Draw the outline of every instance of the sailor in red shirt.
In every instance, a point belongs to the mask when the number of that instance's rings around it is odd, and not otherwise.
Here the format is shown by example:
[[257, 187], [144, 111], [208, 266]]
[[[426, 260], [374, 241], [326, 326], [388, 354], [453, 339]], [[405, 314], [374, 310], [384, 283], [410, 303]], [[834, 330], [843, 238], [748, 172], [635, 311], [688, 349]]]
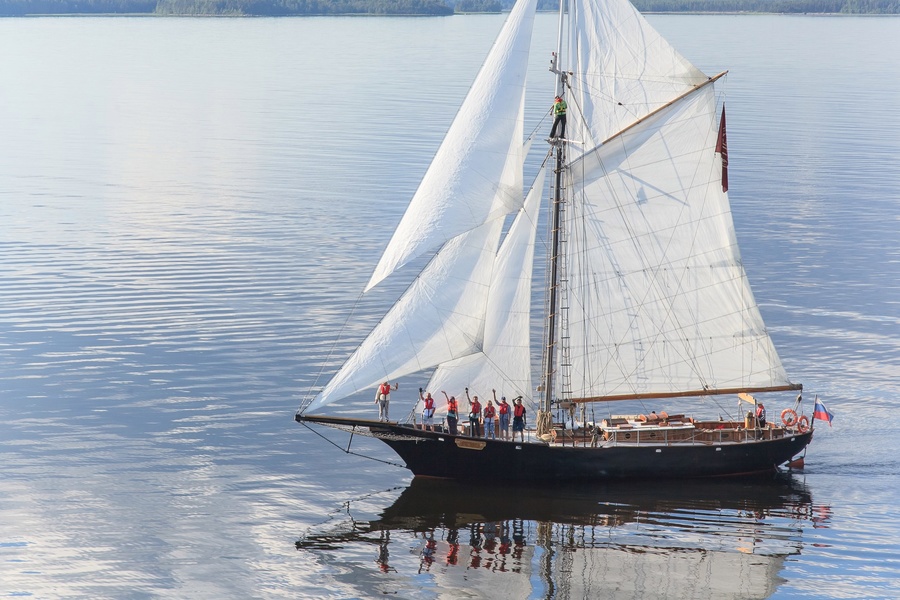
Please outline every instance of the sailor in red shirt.
[[509, 427], [510, 407], [504, 395], [498, 405], [499, 421], [499, 430], [500, 438], [504, 440], [509, 439]]
[[513, 439], [515, 439], [517, 432], [520, 432], [521, 441], [524, 441], [524, 430], [526, 422], [526, 410], [522, 403], [521, 397], [515, 398], [515, 403], [513, 411]]
[[447, 400], [447, 422], [450, 435], [457, 435], [458, 409], [458, 404], [454, 396], [448, 396], [446, 392], [442, 390], [442, 392]]
[[386, 422], [390, 419], [388, 417], [389, 401], [389, 395], [392, 390], [398, 389], [399, 383], [396, 384], [392, 387], [388, 381], [385, 381], [376, 389], [375, 402], [379, 407], [379, 421]]
[[429, 430], [434, 431], [434, 420], [433, 420], [435, 409], [434, 400], [430, 392], [425, 392], [423, 397], [423, 389], [419, 387], [420, 398], [424, 406], [422, 415], [423, 421], [423, 430]]
[[489, 399], [483, 413], [484, 419], [484, 437], [487, 438], [496, 439], [495, 430], [495, 422], [496, 410], [491, 401]]
[[465, 392], [470, 405], [469, 417], [470, 427], [470, 435], [474, 437], [481, 437], [480, 422], [482, 408], [477, 396], [469, 397], [468, 388], [466, 387]]

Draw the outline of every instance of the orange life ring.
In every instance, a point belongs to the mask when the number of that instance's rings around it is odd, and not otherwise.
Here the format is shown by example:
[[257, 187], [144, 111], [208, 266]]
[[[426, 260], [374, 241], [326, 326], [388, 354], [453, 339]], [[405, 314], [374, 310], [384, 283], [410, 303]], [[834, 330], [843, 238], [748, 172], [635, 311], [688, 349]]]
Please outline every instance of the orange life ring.
[[791, 409], [784, 409], [781, 413], [781, 418], [782, 422], [785, 426], [790, 427], [797, 423], [798, 419], [798, 416], [795, 410]]
[[797, 426], [800, 433], [804, 433], [809, 430], [809, 419], [805, 415], [801, 415], [797, 423]]

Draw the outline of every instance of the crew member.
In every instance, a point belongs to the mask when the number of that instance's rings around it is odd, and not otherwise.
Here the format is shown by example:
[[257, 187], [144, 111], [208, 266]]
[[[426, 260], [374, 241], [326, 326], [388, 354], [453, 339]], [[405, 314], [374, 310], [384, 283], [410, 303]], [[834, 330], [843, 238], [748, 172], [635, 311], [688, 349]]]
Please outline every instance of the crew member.
[[469, 398], [468, 387], [465, 391], [470, 407], [469, 415], [470, 431], [470, 435], [474, 437], [481, 437], [480, 421], [482, 408], [477, 395]]
[[515, 440], [516, 434], [518, 431], [520, 433], [521, 441], [524, 442], [524, 431], [526, 423], [526, 410], [522, 402], [521, 396], [515, 399], [513, 411], [513, 440]]
[[758, 425], [761, 429], [766, 427], [766, 411], [764, 405], [758, 402], [756, 410], [756, 416]]
[[500, 438], [504, 440], [509, 439], [509, 427], [510, 407], [504, 395], [498, 405], [499, 423], [499, 430]]
[[552, 140], [556, 137], [557, 127], [559, 127], [559, 137], [564, 139], [565, 135], [566, 122], [567, 104], [561, 96], [556, 96], [552, 109], [555, 117], [553, 125], [550, 134], [550, 139]]
[[442, 390], [442, 392], [447, 400], [447, 422], [450, 435], [457, 435], [458, 411], [458, 404], [454, 396], [448, 396], [446, 392]]
[[496, 439], [495, 430], [495, 422], [496, 410], [490, 399], [488, 401], [483, 413], [484, 419], [484, 437], [487, 438]]
[[422, 415], [423, 421], [423, 430], [429, 430], [434, 431], [434, 421], [433, 419], [435, 411], [434, 400], [430, 392], [425, 392], [423, 397], [423, 389], [419, 387], [419, 394], [424, 406]]
[[388, 414], [389, 406], [389, 395], [392, 390], [397, 390], [399, 386], [399, 382], [392, 387], [388, 381], [384, 381], [376, 390], [375, 401], [379, 408], [379, 421], [386, 422], [389, 420]]

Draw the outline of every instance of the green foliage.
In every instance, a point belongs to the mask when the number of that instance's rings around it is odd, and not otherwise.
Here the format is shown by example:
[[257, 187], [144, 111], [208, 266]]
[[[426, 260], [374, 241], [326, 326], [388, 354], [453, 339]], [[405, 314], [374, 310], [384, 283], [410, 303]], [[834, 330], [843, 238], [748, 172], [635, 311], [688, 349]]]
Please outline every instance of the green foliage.
[[487, 12], [495, 13], [503, 11], [503, 4], [498, 0], [458, 0], [454, 7], [456, 13], [482, 13]]
[[633, 0], [635, 6], [643, 12], [672, 12], [733, 13], [744, 12], [771, 13], [866, 14], [900, 14], [900, 0]]
[[350, 14], [390, 15], [452, 15], [452, 9], [439, 0], [159, 0], [155, 10], [156, 14], [179, 15], [231, 15], [268, 16]]
[[0, 0], [0, 16], [14, 16], [60, 14], [105, 14], [152, 13], [156, 6], [156, 0]]
[[0, 16], [17, 16], [51, 14], [113, 14], [122, 13], [171, 15], [268, 16], [350, 14], [391, 15], [450, 15], [454, 11], [441, 0], [125, 0], [0, 0]]

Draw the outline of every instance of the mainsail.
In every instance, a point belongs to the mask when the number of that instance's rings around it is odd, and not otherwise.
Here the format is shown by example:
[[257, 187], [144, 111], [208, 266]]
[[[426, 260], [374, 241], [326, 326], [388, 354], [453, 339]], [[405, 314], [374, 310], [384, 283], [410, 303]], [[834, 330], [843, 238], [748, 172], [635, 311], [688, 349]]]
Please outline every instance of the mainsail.
[[437, 247], [445, 242], [490, 220], [501, 218], [518, 209], [522, 203], [521, 188], [510, 184], [508, 157], [522, 145], [524, 91], [535, 9], [537, 0], [519, 0], [514, 7], [489, 54], [366, 287], [366, 291], [413, 258]]
[[562, 396], [572, 400], [594, 400], [712, 393], [737, 390], [789, 387], [790, 383], [762, 321], [741, 262], [727, 194], [721, 190], [722, 159], [716, 152], [718, 107], [713, 81], [680, 56], [626, 0], [575, 1], [571, 77], [574, 135], [590, 142], [567, 166], [569, 196], [565, 208], [565, 288], [561, 300], [568, 344]]
[[593, 148], [637, 121], [709, 78], [680, 55], [643, 17], [628, 0], [572, 0], [569, 4], [569, 78], [568, 103], [570, 107], [570, 138], [580, 141], [582, 148]]

